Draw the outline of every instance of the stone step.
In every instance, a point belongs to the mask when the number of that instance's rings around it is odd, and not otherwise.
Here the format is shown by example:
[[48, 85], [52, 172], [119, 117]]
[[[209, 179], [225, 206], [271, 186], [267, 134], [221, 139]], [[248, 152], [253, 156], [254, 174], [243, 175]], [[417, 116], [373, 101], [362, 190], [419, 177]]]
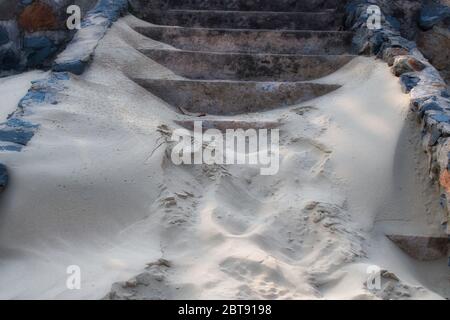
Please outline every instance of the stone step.
[[338, 89], [340, 85], [331, 85], [300, 82], [251, 82], [229, 81], [207, 81], [152, 79], [141, 79], [134, 79], [134, 81], [167, 103], [182, 110], [192, 113], [197, 113], [215, 115], [229, 115], [255, 112], [279, 108], [294, 105], [326, 94]]
[[180, 49], [194, 51], [211, 51], [220, 52], [253, 53], [291, 54], [328, 55], [338, 55], [350, 52], [353, 33], [349, 32], [333, 31], [275, 31], [247, 30], [219, 29], [190, 28], [159, 26], [148, 26], [144, 27], [135, 27], [136, 31], [152, 39], [166, 43]]
[[143, 49], [140, 51], [155, 61], [171, 70], [180, 76], [190, 79], [207, 80], [235, 80], [258, 81], [305, 81], [323, 77], [332, 73], [342, 67], [354, 58], [354, 56], [348, 55], [288, 55], [220, 53], [155, 49]]
[[221, 11], [199, 10], [176, 10], [158, 11], [154, 10], [143, 14], [138, 14], [138, 17], [154, 24], [160, 25], [173, 26], [213, 28], [246, 29], [283, 30], [339, 30], [343, 24], [344, 19], [344, 15], [334, 11], [312, 12], [274, 12], [252, 11]]
[[342, 4], [342, 0], [312, 0], [308, 1], [288, 0], [169, 0], [164, 2], [160, 9], [185, 9], [208, 10], [223, 10], [246, 11], [275, 11], [298, 12], [307, 12], [320, 10], [333, 9], [337, 8]]
[[433, 237], [429, 236], [405, 235], [387, 235], [387, 237], [406, 253], [413, 258], [422, 261], [430, 261], [437, 260], [448, 257], [449, 247], [450, 242], [448, 236]]
[[222, 132], [226, 132], [226, 130], [231, 129], [235, 130], [240, 129], [246, 130], [253, 129], [257, 130], [262, 129], [275, 129], [281, 126], [282, 122], [270, 121], [248, 121], [244, 120], [210, 119], [206, 117], [202, 117], [201, 119], [193, 120], [175, 120], [174, 122], [184, 128], [193, 132], [196, 121], [202, 121], [202, 130], [205, 131], [209, 129], [216, 129]]

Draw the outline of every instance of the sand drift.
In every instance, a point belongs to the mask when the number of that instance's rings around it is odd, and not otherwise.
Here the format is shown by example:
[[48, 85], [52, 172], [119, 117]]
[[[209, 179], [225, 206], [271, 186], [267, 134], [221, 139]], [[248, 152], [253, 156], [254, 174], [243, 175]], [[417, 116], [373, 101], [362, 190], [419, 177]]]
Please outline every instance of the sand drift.
[[[71, 76], [60, 104], [43, 106], [29, 117], [42, 127], [23, 153], [6, 153], [4, 161], [11, 170], [12, 183], [0, 202], [0, 298], [89, 299], [435, 299], [450, 297], [446, 260], [418, 261], [399, 249], [385, 234], [441, 236], [437, 194], [424, 184], [424, 156], [420, 151], [417, 129], [409, 117], [408, 98], [387, 66], [374, 59], [349, 55], [350, 36], [328, 20], [336, 1], [324, 1], [323, 12], [315, 12], [305, 4], [285, 19], [301, 21], [302, 25], [286, 22], [290, 29], [303, 28], [317, 30], [241, 30], [248, 27], [279, 28], [272, 18], [279, 5], [271, 1], [258, 1], [267, 14], [261, 17], [248, 13], [240, 20], [222, 12], [221, 1], [210, 1], [214, 12], [202, 13], [203, 0], [173, 1], [172, 12], [165, 16], [143, 12], [140, 19], [129, 15], [116, 22], [97, 48], [93, 63], [83, 76]], [[261, 176], [258, 165], [175, 165], [171, 160], [171, 133], [180, 128], [191, 130], [195, 121], [201, 120], [207, 128], [280, 129], [280, 171], [274, 176]], [[383, 290], [368, 290], [367, 271], [375, 265], [382, 269]], [[69, 290], [67, 267], [76, 265], [81, 269], [81, 289]], [[239, 1], [230, 1], [236, 10], [249, 10]], [[306, 11], [304, 20], [296, 19], [299, 11]], [[188, 10], [194, 4], [198, 10]]]

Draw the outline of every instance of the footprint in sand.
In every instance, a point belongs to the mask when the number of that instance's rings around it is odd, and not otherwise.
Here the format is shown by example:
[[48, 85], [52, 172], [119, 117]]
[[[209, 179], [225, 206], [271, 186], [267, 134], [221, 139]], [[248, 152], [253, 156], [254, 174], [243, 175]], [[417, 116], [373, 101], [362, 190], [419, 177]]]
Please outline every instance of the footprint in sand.
[[254, 261], [241, 258], [229, 257], [220, 264], [220, 270], [241, 284], [236, 287], [238, 297], [249, 299], [285, 299], [294, 298], [296, 289], [294, 285], [286, 279], [280, 269], [270, 267], [259, 261]]

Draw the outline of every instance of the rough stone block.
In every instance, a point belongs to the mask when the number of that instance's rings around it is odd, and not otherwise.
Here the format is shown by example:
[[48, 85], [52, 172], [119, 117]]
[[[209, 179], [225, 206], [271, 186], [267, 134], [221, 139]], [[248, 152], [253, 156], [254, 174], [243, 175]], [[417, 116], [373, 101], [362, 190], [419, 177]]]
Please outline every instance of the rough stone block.
[[8, 173], [8, 171], [5, 165], [1, 164], [0, 165], [0, 193], [4, 191], [6, 189], [8, 182], [9, 178]]
[[406, 253], [413, 258], [422, 261], [429, 261], [436, 260], [447, 257], [448, 249], [448, 237], [434, 237], [418, 236], [396, 235], [387, 235], [387, 237]]
[[9, 42], [10, 41], [8, 32], [5, 27], [4, 27], [0, 25], [0, 46], [5, 44]]
[[19, 4], [20, 4], [18, 0], [1, 0], [0, 3], [0, 20], [11, 20], [15, 18], [19, 10]]
[[57, 29], [58, 25], [58, 21], [52, 7], [45, 3], [38, 1], [26, 7], [20, 15], [18, 20], [20, 28], [25, 31], [30, 32], [34, 32], [44, 30], [53, 30]]
[[411, 56], [398, 56], [396, 57], [395, 57], [392, 69], [393, 74], [398, 77], [405, 73], [413, 72], [417, 71], [421, 71], [426, 68], [426, 65], [417, 59]]
[[450, 8], [449, 6], [433, 3], [429, 3], [424, 5], [419, 18], [419, 24], [422, 29], [427, 30], [431, 29], [434, 26], [442, 21], [450, 18]]
[[405, 74], [401, 75], [400, 79], [402, 87], [402, 91], [405, 93], [409, 93], [413, 88], [419, 84], [420, 80], [420, 78], [413, 74]]

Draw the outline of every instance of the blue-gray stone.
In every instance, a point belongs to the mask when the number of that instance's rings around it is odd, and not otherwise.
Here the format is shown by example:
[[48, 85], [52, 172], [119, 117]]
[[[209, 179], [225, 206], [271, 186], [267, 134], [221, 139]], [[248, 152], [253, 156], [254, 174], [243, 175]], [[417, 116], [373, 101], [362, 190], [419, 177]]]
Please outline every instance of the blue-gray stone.
[[434, 120], [438, 122], [449, 122], [450, 120], [450, 116], [442, 113], [437, 113], [439, 114], [432, 114], [430, 117]]
[[8, 171], [5, 165], [1, 164], [0, 165], [0, 192], [1, 192], [7, 187], [9, 179]]
[[128, 0], [99, 0], [97, 4], [89, 13], [91, 15], [101, 15], [107, 18], [111, 23], [117, 20], [123, 12], [127, 9], [128, 5]]
[[23, 146], [15, 144], [13, 145], [0, 146], [0, 152], [20, 152], [22, 150]]
[[0, 26], [0, 46], [5, 44], [9, 42], [9, 36], [7, 30], [2, 26]]
[[24, 48], [37, 49], [45, 48], [46, 47], [50, 47], [54, 46], [54, 43], [48, 38], [44, 36], [32, 36], [30, 37], [25, 37], [24, 40], [23, 44]]
[[41, 103], [45, 101], [46, 99], [46, 93], [41, 91], [39, 91], [29, 90], [27, 94], [20, 100], [19, 105], [18, 103], [19, 108], [25, 108], [27, 105], [35, 103]]
[[420, 81], [420, 78], [411, 74], [406, 73], [406, 74], [401, 75], [400, 79], [402, 88], [402, 90], [404, 93], [408, 93], [416, 86], [417, 86]]
[[34, 131], [20, 128], [11, 129], [3, 128], [1, 129], [0, 130], [0, 141], [9, 142], [19, 144], [25, 146], [31, 139], [34, 135]]
[[87, 63], [79, 60], [73, 60], [75, 61], [70, 61], [62, 63], [55, 63], [52, 68], [54, 72], [69, 72], [77, 75], [81, 75], [84, 71], [86, 67]]
[[435, 4], [437, 3], [433, 3], [424, 5], [420, 14], [419, 20], [419, 24], [422, 29], [427, 30], [431, 29], [435, 25], [449, 18], [450, 18], [450, 7], [445, 5]]
[[[435, 101], [431, 101], [422, 105], [419, 110], [419, 113], [422, 118], [426, 112], [429, 111], [443, 111], [442, 107], [436, 102]], [[440, 122], [440, 121], [436, 119], [436, 120]]]
[[57, 47], [53, 41], [48, 38], [44, 36], [33, 36], [24, 38], [23, 46], [27, 54], [27, 65], [30, 67], [35, 67], [41, 65], [57, 51]]
[[6, 123], [7, 126], [13, 128], [24, 128], [31, 129], [36, 128], [39, 126], [19, 118], [13, 117], [14, 118], [9, 118]]
[[385, 16], [386, 21], [389, 25], [392, 28], [396, 30], [400, 30], [401, 24], [395, 17], [389, 16]]
[[5, 70], [9, 70], [16, 69], [20, 67], [20, 54], [19, 54], [15, 52], [11, 49], [8, 49], [4, 51], [0, 50], [0, 69]]

